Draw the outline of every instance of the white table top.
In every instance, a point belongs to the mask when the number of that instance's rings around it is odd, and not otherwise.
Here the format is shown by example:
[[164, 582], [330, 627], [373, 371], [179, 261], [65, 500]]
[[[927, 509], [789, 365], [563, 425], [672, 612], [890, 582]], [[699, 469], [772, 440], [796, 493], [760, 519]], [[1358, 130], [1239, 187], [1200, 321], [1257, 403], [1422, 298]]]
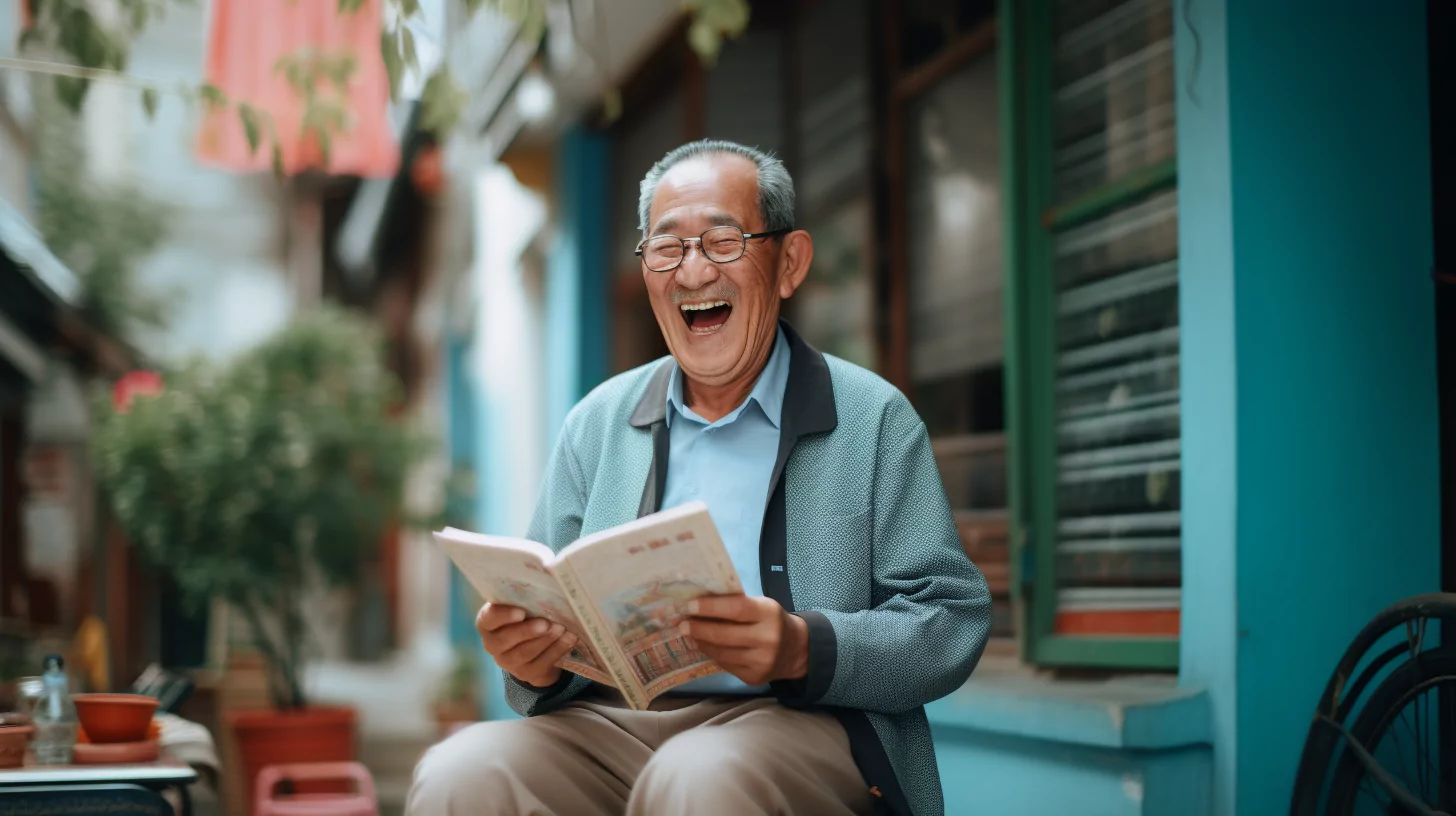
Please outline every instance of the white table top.
[[136, 764], [108, 764], [52, 766], [29, 766], [20, 768], [0, 769], [0, 786], [59, 784], [144, 783], [187, 783], [196, 780], [198, 774], [191, 766], [172, 760], [162, 760], [155, 762]]

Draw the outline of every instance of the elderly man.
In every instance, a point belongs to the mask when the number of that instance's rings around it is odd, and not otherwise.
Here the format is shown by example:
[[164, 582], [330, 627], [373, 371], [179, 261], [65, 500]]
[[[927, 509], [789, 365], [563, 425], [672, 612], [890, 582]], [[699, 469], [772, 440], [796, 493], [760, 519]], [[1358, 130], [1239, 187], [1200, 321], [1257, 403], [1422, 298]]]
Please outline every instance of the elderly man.
[[530, 534], [556, 550], [594, 531], [694, 499], [705, 501], [744, 584], [745, 595], [701, 599], [684, 630], [729, 673], [698, 679], [658, 699], [650, 711], [630, 711], [616, 693], [555, 666], [575, 641], [559, 627], [511, 608], [486, 605], [476, 620], [486, 649], [506, 673], [507, 698], [525, 720], [475, 724], [431, 749], [417, 769], [408, 807], [411, 814], [794, 814], [943, 813], [943, 801], [924, 705], [962, 685], [979, 659], [988, 633], [990, 600], [984, 579], [962, 550], [923, 424], [904, 396], [874, 374], [814, 350], [780, 319], [781, 305], [804, 282], [814, 253], [810, 234], [794, 228], [794, 186], [781, 161], [728, 141], [700, 141], [675, 149], [651, 169], [640, 186], [641, 272], [671, 357], [614, 378], [590, 393], [568, 417], [551, 461]]

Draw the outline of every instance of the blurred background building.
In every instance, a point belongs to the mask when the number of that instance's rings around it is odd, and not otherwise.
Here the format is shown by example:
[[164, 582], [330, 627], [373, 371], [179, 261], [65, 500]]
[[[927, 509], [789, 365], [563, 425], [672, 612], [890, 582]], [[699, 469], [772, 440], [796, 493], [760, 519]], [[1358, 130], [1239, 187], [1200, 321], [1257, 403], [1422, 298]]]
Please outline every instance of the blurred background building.
[[[689, 46], [689, 21], [678, 1], [547, 2], [544, 39], [488, 8], [470, 16], [457, 0], [432, 0], [417, 33], [422, 66], [393, 105], [372, 105], [369, 87], [353, 92], [377, 140], [348, 172], [272, 175], [206, 139], [193, 111], [167, 98], [149, 120], [126, 87], [94, 86], [81, 122], [86, 174], [135, 180], [170, 208], [171, 229], [137, 267], [145, 286], [175, 293], [170, 325], [121, 338], [78, 317], [79, 282], [37, 234], [35, 149], [43, 113], [23, 72], [0, 71], [0, 619], [19, 676], [38, 641], [67, 639], [88, 613], [107, 622], [112, 683], [123, 686], [153, 661], [194, 674], [200, 720], [241, 699], [226, 608], [183, 611], [167, 583], [130, 554], [87, 474], [88, 385], [199, 353], [223, 359], [277, 330], [296, 312], [327, 300], [367, 313], [386, 335], [411, 422], [435, 432], [441, 444], [412, 481], [411, 505], [460, 527], [510, 535], [524, 532], [547, 455], [568, 409], [598, 382], [665, 354], [633, 256], [639, 179], [671, 147], [700, 137], [728, 138], [782, 155], [798, 183], [798, 225], [814, 234], [815, 266], [787, 316], [819, 348], [875, 370], [908, 394], [927, 423], [967, 551], [987, 575], [996, 602], [992, 644], [970, 684], [930, 708], [950, 813], [1251, 814], [1285, 811], [1316, 698], [1345, 645], [1377, 610], [1414, 594], [1456, 589], [1441, 527], [1453, 477], [1439, 465], [1452, 355], [1438, 351], [1436, 259], [1451, 236], [1432, 227], [1452, 192], [1431, 181], [1452, 109], [1436, 47], [1452, 30], [1420, 2], [1383, 5], [1147, 0], [805, 0], [752, 3], [751, 25], [709, 64]], [[390, 536], [359, 586], [317, 598], [315, 696], [359, 708], [361, 753], [396, 808], [415, 759], [451, 717], [512, 717], [472, 624], [480, 601], [419, 530]], [[248, 68], [213, 58], [244, 32], [219, 26], [229, 2], [175, 6], [134, 43], [130, 72], [189, 83]], [[459, 126], [440, 138], [421, 124], [421, 78], [443, 60], [460, 81], [467, 100]], [[0, 3], [0, 56], [11, 56], [23, 18]]]

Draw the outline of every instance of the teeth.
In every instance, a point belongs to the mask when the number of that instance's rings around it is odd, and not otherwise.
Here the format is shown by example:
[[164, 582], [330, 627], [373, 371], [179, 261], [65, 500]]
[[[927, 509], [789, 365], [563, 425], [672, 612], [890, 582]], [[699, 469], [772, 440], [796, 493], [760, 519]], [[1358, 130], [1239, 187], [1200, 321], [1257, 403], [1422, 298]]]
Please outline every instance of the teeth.
[[705, 310], [728, 305], [727, 301], [718, 301], [706, 303], [696, 303], [692, 304], [686, 303], [680, 305], [681, 311], [690, 311]]

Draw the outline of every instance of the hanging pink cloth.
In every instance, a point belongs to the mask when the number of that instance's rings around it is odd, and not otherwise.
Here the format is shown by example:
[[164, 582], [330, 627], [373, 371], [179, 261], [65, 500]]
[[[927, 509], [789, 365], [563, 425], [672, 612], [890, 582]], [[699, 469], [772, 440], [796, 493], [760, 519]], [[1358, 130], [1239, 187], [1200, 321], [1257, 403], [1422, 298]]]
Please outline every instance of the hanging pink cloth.
[[[221, 89], [233, 104], [205, 115], [199, 137], [199, 158], [203, 163], [242, 172], [271, 170], [273, 149], [266, 132], [256, 153], [251, 151], [235, 104], [245, 102], [271, 115], [281, 144], [284, 171], [291, 176], [308, 169], [321, 169], [336, 175], [387, 177], [398, 171], [400, 150], [388, 122], [389, 84], [380, 51], [382, 20], [380, 0], [366, 0], [356, 13], [340, 13], [337, 0], [213, 0], [206, 81]], [[332, 134], [330, 161], [325, 169], [316, 138], [302, 134], [303, 99], [275, 67], [281, 58], [305, 50], [331, 54], [349, 50], [358, 61], [346, 95], [349, 119], [345, 132]]]

